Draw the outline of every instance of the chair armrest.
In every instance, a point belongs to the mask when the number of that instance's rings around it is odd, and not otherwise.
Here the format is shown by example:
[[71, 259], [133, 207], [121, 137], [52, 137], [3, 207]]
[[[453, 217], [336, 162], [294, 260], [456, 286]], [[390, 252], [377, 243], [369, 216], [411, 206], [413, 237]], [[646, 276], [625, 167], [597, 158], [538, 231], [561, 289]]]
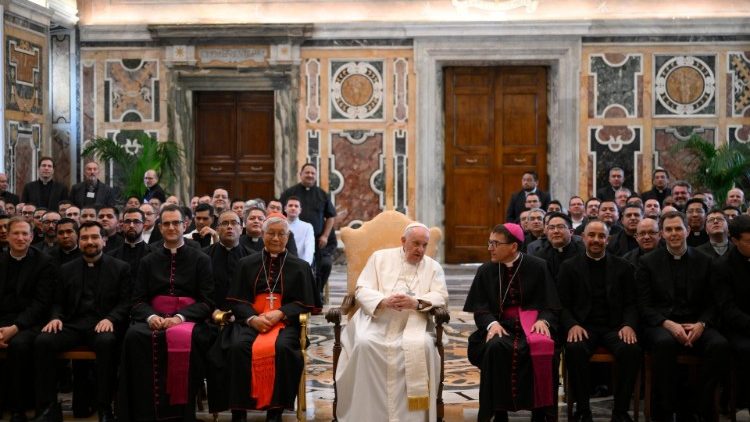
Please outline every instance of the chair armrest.
[[215, 324], [220, 326], [224, 326], [231, 322], [233, 315], [232, 311], [227, 311], [217, 310], [212, 313], [212, 320]]
[[338, 307], [332, 307], [326, 312], [325, 319], [330, 323], [334, 324], [339, 325], [341, 321], [342, 310]]
[[434, 316], [436, 325], [440, 325], [447, 324], [450, 320], [450, 316], [449, 312], [447, 308], [442, 306], [438, 306], [430, 309], [429, 313]]
[[348, 294], [343, 298], [341, 308], [342, 313], [347, 314], [349, 313], [351, 309], [355, 306], [355, 296], [352, 294]]

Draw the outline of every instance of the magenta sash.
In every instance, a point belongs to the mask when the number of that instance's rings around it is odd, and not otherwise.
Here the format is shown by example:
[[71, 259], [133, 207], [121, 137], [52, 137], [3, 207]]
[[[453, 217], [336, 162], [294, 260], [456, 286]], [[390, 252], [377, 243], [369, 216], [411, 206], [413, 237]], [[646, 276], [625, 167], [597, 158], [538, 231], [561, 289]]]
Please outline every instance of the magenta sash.
[[519, 307], [515, 306], [504, 309], [503, 317], [519, 318], [529, 347], [532, 365], [534, 382], [533, 388], [534, 392], [534, 408], [549, 406], [553, 404], [553, 393], [552, 362], [554, 355], [554, 342], [551, 338], [538, 333], [532, 333], [531, 330], [534, 324], [537, 320], [538, 314], [538, 310], [524, 310]]
[[[170, 405], [182, 405], [188, 402], [189, 367], [191, 348], [192, 333], [195, 323], [191, 322], [185, 322], [166, 329], [167, 357], [167, 368], [166, 391], [170, 398]], [[184, 308], [195, 303], [195, 300], [189, 297], [167, 296], [156, 296], [151, 303], [152, 308], [158, 313], [172, 316]]]

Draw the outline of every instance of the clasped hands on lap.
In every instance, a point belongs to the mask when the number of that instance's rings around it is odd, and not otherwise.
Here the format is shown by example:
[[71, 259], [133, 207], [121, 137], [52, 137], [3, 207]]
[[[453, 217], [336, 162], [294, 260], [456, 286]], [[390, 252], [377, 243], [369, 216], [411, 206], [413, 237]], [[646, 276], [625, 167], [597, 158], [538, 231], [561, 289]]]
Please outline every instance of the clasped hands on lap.
[[395, 293], [383, 299], [378, 305], [378, 308], [387, 308], [399, 311], [406, 310], [417, 310], [419, 302], [415, 297], [404, 293]]
[[266, 312], [248, 320], [248, 326], [260, 332], [266, 332], [269, 330], [282, 320], [285, 316], [283, 312], [277, 309]]
[[700, 322], [692, 323], [683, 323], [681, 324], [670, 320], [666, 320], [662, 323], [662, 327], [669, 331], [672, 336], [681, 344], [686, 347], [692, 347], [701, 336], [705, 328], [704, 324]]

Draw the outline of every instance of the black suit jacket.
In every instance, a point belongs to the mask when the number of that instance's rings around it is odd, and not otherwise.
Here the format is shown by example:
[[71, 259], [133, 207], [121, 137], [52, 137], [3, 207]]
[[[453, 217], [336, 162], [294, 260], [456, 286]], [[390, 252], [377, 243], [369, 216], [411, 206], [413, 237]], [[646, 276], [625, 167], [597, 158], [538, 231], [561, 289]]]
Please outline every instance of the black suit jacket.
[[21, 202], [34, 204], [38, 207], [44, 207], [50, 210], [57, 210], [59, 201], [68, 199], [68, 188], [62, 184], [54, 181], [50, 181], [50, 194], [48, 202], [44, 203], [41, 202], [41, 194], [42, 182], [39, 180], [27, 183], [24, 187], [22, 195]]
[[[512, 193], [506, 213], [505, 222], [511, 222], [518, 223], [520, 215], [525, 209], [526, 192], [522, 190], [513, 194]], [[537, 188], [536, 193], [539, 197], [541, 204], [541, 206], [545, 211], [551, 199], [550, 194]]]
[[671, 195], [671, 188], [665, 188], [661, 193], [655, 187], [648, 191], [643, 193], [641, 197], [644, 203], [649, 199], [656, 199], [660, 205], [663, 205], [663, 202], [666, 197]]
[[[583, 325], [587, 319], [592, 307], [591, 296], [591, 280], [586, 255], [582, 254], [567, 260], [561, 265], [558, 283], [558, 290], [562, 307], [561, 316], [561, 323], [562, 333], [566, 333], [573, 325]], [[605, 286], [607, 302], [606, 306], [609, 310], [609, 321], [610, 327], [619, 328], [626, 325], [636, 330], [638, 322], [638, 316], [633, 278], [634, 274], [634, 267], [623, 259], [608, 253], [604, 258], [606, 271]]]
[[166, 194], [162, 187], [158, 184], [157, 184], [150, 188], [147, 188], [144, 194], [143, 198], [143, 202], [148, 202], [152, 198], [158, 198], [163, 204], [166, 200]]
[[[646, 326], [660, 326], [665, 320], [669, 319], [674, 308], [674, 282], [671, 269], [672, 256], [665, 247], [656, 249], [642, 256], [640, 260], [640, 265], [636, 272], [636, 284], [640, 317]], [[716, 312], [711, 285], [711, 259], [704, 254], [689, 246], [686, 253], [680, 258], [680, 263], [687, 266], [687, 306], [691, 312], [692, 322], [701, 321], [707, 324], [714, 324]]]
[[[708, 256], [713, 259], [718, 258], [722, 256], [718, 254], [709, 241], [709, 242], [704, 243], [699, 246], [695, 247], [696, 250], [707, 255]], [[726, 250], [723, 256], [726, 256], [728, 254], [734, 249], [734, 245], [730, 241]]]
[[91, 204], [97, 207], [104, 206], [114, 206], [116, 201], [114, 190], [104, 183], [99, 180], [95, 193], [94, 198], [88, 199], [87, 196], [86, 182], [82, 182], [75, 185], [71, 188], [70, 195], [71, 200], [78, 208]]
[[[34, 247], [30, 247], [19, 273], [16, 293], [18, 301], [13, 310], [0, 309], [0, 316], [16, 315], [13, 323], [21, 330], [35, 326], [45, 322], [49, 313], [49, 307], [52, 302], [54, 294], [54, 266], [50, 257]], [[13, 259], [7, 251], [0, 255], [0, 292], [4, 292], [7, 276], [9, 261]]]
[[[99, 318], [109, 320], [116, 326], [121, 326], [128, 321], [132, 283], [129, 264], [104, 253], [101, 258], [99, 278], [96, 282], [95, 301]], [[82, 256], [60, 266], [54, 303], [52, 307], [51, 319], [60, 319], [69, 325], [79, 322], [73, 317], [81, 314], [84, 310], [79, 309], [83, 288], [83, 269], [87, 265]]]
[[721, 313], [722, 324], [726, 331], [738, 333], [750, 337], [750, 300], [750, 282], [750, 263], [747, 258], [742, 255], [736, 247], [723, 256], [714, 260], [712, 264], [712, 282], [715, 289], [717, 303]]
[[19, 202], [19, 197], [13, 193], [12, 193], [8, 191], [3, 191], [5, 192], [0, 192], [0, 199], [4, 200], [7, 204], [9, 202], [15, 204], [13, 205], [17, 205]]

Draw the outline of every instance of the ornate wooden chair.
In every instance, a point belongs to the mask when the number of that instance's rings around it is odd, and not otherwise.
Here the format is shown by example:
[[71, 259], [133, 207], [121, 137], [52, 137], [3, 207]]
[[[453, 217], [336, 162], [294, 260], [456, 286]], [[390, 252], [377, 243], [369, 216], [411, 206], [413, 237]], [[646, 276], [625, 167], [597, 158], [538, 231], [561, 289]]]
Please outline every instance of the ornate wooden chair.
[[[345, 227], [341, 229], [341, 238], [344, 244], [344, 250], [347, 260], [347, 294], [343, 300], [341, 307], [329, 309], [326, 315], [326, 320], [334, 325], [333, 367], [334, 381], [334, 389], [333, 418], [336, 422], [337, 393], [335, 379], [335, 375], [341, 348], [340, 340], [342, 314], [351, 317], [358, 308], [355, 300], [354, 291], [358, 277], [372, 253], [380, 249], [396, 247], [401, 245], [400, 238], [404, 230], [412, 221], [402, 213], [389, 210], [381, 213], [357, 229]], [[442, 398], [442, 393], [444, 377], [444, 349], [442, 341], [443, 325], [447, 323], [450, 318], [447, 308], [437, 307], [430, 311], [435, 320], [436, 332], [436, 346], [440, 356], [441, 364], [439, 387], [437, 393], [436, 408], [438, 421], [442, 421], [444, 416], [444, 406]], [[430, 231], [430, 238], [426, 253], [430, 257], [435, 257], [438, 244], [442, 237], [442, 231], [434, 226]]]

